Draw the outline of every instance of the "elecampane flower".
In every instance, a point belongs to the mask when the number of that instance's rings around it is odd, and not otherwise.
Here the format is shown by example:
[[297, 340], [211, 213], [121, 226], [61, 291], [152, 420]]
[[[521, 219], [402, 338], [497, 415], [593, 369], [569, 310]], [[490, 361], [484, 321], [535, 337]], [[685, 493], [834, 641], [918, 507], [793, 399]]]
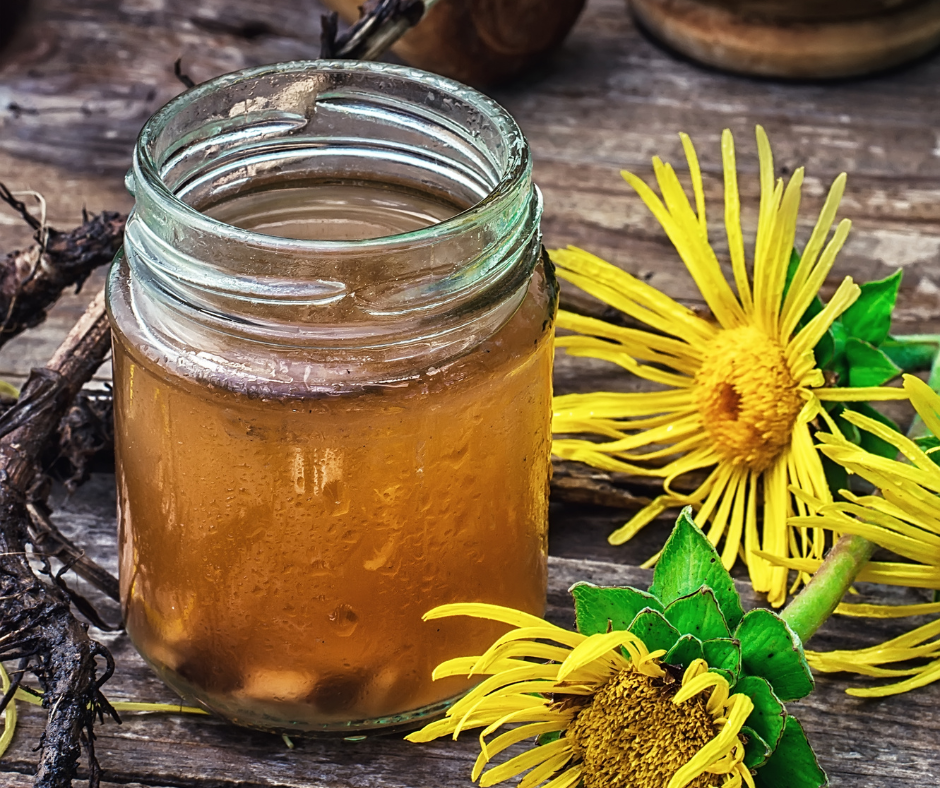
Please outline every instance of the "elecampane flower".
[[[844, 417], [854, 425], [894, 445], [905, 461], [890, 459], [867, 452], [844, 438], [835, 428], [832, 435], [820, 435], [825, 455], [876, 487], [880, 495], [859, 496], [842, 490], [843, 501], [825, 502], [804, 496], [818, 516], [793, 518], [790, 523], [797, 528], [822, 526], [837, 533], [857, 534], [907, 559], [905, 563], [879, 562], [870, 564], [859, 578], [888, 584], [940, 589], [940, 465], [914, 441], [861, 414], [848, 413]], [[869, 676], [901, 679], [879, 687], [849, 689], [850, 694], [869, 697], [896, 694], [940, 680], [940, 620], [935, 620], [888, 642], [864, 649], [827, 652], [805, 652], [810, 665], [820, 671], [849, 671]], [[940, 397], [919, 379], [909, 375], [904, 377], [904, 388], [921, 419], [935, 439], [940, 439]], [[843, 604], [836, 612], [857, 616], [902, 617], [940, 612], [940, 605], [935, 602], [918, 605], [892, 606]], [[798, 565], [798, 569], [815, 570], [815, 563]]]
[[[410, 741], [423, 742], [471, 728], [484, 728], [479, 737], [481, 751], [471, 774], [485, 788], [526, 772], [518, 788], [570, 788], [582, 783], [585, 788], [606, 788], [612, 785], [662, 786], [666, 788], [754, 787], [754, 780], [744, 763], [745, 749], [739, 732], [755, 705], [745, 694], [730, 694], [727, 679], [709, 670], [703, 659], [695, 660], [679, 676], [658, 661], [665, 651], [648, 651], [642, 640], [627, 630], [587, 636], [560, 628], [527, 613], [485, 604], [451, 604], [433, 610], [425, 618], [465, 615], [500, 621], [515, 627], [480, 656], [453, 659], [436, 668], [435, 678], [460, 675], [488, 677], [448, 710], [446, 717], [407, 737]], [[543, 743], [486, 770], [491, 761], [508, 747], [536, 736]], [[495, 735], [505, 725], [517, 726]]]
[[[635, 174], [622, 173], [665, 229], [714, 317], [704, 319], [643, 281], [578, 248], [552, 252], [559, 276], [649, 328], [630, 328], [561, 310], [557, 326], [573, 333], [556, 337], [556, 345], [573, 355], [603, 359], [655, 384], [658, 390], [632, 393], [598, 392], [557, 396], [554, 401], [554, 455], [609, 470], [664, 478], [664, 492], [609, 537], [612, 544], [624, 543], [666, 509], [691, 504], [697, 508], [696, 522], [704, 527], [713, 545], [724, 541], [720, 559], [728, 569], [740, 553], [748, 566], [753, 585], [779, 607], [786, 599], [788, 571], [779, 561], [793, 557], [821, 560], [826, 545], [822, 528], [796, 531], [787, 527], [787, 515], [806, 512], [805, 505], [789, 493], [791, 485], [822, 501], [832, 500], [809, 425], [821, 413], [821, 401], [855, 401], [905, 398], [899, 388], [830, 388], [813, 351], [832, 323], [858, 298], [859, 287], [846, 277], [822, 311], [803, 322], [849, 232], [850, 222], [843, 219], [826, 243], [845, 184], [844, 174], [835, 179], [815, 227], [795, 269], [788, 270], [795, 239], [803, 169], [796, 170], [788, 184], [774, 180], [772, 155], [764, 129], [757, 127], [761, 196], [753, 265], [749, 273], [745, 258], [733, 140], [727, 129], [722, 136], [725, 195], [724, 213], [734, 288], [726, 279], [708, 239], [702, 174], [689, 137], [681, 135], [690, 171], [695, 207], [691, 205], [671, 165], [652, 159], [661, 198]], [[672, 489], [678, 476], [704, 468], [708, 478], [690, 494]], [[578, 433], [594, 435], [593, 439], [570, 437]]]

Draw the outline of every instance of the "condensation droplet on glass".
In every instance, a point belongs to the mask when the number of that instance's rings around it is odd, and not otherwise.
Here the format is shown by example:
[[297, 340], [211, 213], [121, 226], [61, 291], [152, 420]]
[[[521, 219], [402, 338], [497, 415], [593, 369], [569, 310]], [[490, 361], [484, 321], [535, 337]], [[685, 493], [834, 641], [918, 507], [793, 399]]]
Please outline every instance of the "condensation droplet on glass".
[[354, 632], [358, 624], [358, 616], [350, 606], [346, 604], [342, 604], [338, 606], [329, 614], [328, 619], [333, 628], [334, 633], [342, 637], [348, 637]]

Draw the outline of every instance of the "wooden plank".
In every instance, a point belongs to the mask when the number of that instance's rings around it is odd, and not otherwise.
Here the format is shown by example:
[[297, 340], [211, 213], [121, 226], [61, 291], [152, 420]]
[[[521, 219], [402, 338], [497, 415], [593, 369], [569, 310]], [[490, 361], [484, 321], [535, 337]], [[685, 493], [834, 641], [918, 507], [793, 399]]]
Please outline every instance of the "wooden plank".
[[[176, 715], [127, 715], [121, 727], [108, 722], [98, 728], [96, 746], [107, 781], [155, 786], [185, 786], [195, 788], [221, 788], [234, 785], [349, 788], [422, 788], [434, 786], [470, 786], [469, 770], [476, 753], [476, 737], [472, 733], [457, 742], [437, 742], [419, 747], [405, 743], [396, 736], [374, 736], [358, 742], [296, 737], [294, 750], [287, 749], [281, 737], [235, 728], [213, 718]], [[928, 786], [940, 770], [940, 720], [936, 712], [940, 697], [938, 684], [908, 695], [869, 702], [842, 694], [848, 683], [843, 678], [822, 676], [812, 698], [789, 706], [804, 724], [835, 786], [846, 788]], [[85, 542], [90, 554], [114, 568], [115, 547], [113, 492], [110, 477], [100, 476], [68, 503], [63, 501], [57, 516], [67, 534]], [[573, 613], [567, 589], [580, 579], [598, 584], [648, 586], [652, 573], [620, 562], [551, 557], [548, 619], [563, 626], [573, 626]], [[152, 674], [122, 634], [98, 634], [116, 656], [118, 671], [107, 687], [109, 698], [175, 702], [173, 694]], [[833, 618], [813, 643], [820, 647], [869, 645], [899, 630], [899, 622], [868, 622], [861, 628], [856, 619]], [[41, 731], [43, 712], [25, 708], [11, 751], [0, 762], [2, 778], [29, 773], [36, 758], [33, 748]], [[737, 584], [747, 607], [761, 604], [745, 582]], [[562, 527], [576, 527], [574, 519]]]
[[[677, 131], [690, 131], [697, 143], [706, 179], [711, 239], [724, 256], [718, 138], [725, 126], [736, 134], [746, 237], [755, 230], [757, 198], [753, 124], [764, 123], [774, 146], [778, 174], [785, 175], [801, 164], [808, 166], [799, 239], [807, 238], [830, 181], [842, 170], [851, 175], [841, 214], [854, 219], [853, 233], [823, 291], [830, 294], [843, 275], [877, 278], [902, 265], [905, 272], [895, 330], [917, 333], [940, 330], [940, 62], [936, 55], [883, 76], [830, 84], [776, 83], [721, 74], [670, 56], [635, 29], [621, 0], [591, 0], [572, 36], [553, 60], [518, 83], [492, 92], [518, 119], [530, 141], [546, 206], [544, 229], [547, 245], [579, 244], [634, 272], [684, 303], [701, 306], [701, 299], [659, 226], [618, 174], [625, 166], [648, 178], [652, 154], [682, 164]], [[134, 139], [145, 118], [182, 88], [172, 75], [172, 62], [182, 55], [185, 70], [200, 81], [236, 68], [317, 54], [320, 4], [304, 0], [259, 5], [252, 0], [33, 0], [30, 16], [11, 47], [0, 53], [0, 178], [14, 189], [34, 188], [47, 196], [49, 222], [63, 228], [77, 223], [81, 208], [126, 210], [131, 204], [122, 183]], [[303, 739], [290, 751], [279, 737], [235, 729], [217, 720], [153, 715], [100, 727], [98, 746], [108, 788], [126, 784], [160, 788], [222, 788], [226, 786], [468, 786], [476, 739], [417, 747], [383, 736], [356, 743]], [[935, 685], [899, 698], [865, 701], [844, 696], [845, 679], [822, 676], [816, 695], [792, 708], [805, 724], [836, 786], [931, 786], [940, 772], [940, 687]], [[668, 518], [652, 524], [627, 546], [612, 548], [605, 538], [630, 512], [552, 503], [550, 619], [571, 624], [566, 588], [577, 579], [610, 584], [648, 582], [649, 574], [633, 567], [659, 548], [668, 531]], [[64, 528], [100, 560], [115, 569], [113, 477], [97, 476], [56, 514]], [[0, 376], [20, 382], [30, 367], [47, 359], [95, 289], [91, 281], [82, 295], [63, 300], [46, 325], [0, 350]], [[105, 635], [118, 658], [119, 672], [108, 688], [114, 698], [172, 700], [172, 695], [149, 671], [122, 635]], [[558, 355], [556, 390], [633, 390], [638, 383], [605, 364]], [[43, 713], [29, 709], [9, 755], [0, 762], [1, 783], [16, 788], [28, 786]], [[909, 622], [872, 622], [834, 618], [812, 644], [847, 647], [878, 642]], [[0, 211], [0, 250], [29, 243], [29, 235], [11, 214]], [[105, 614], [116, 621], [117, 607], [104, 605]]]
[[[711, 72], [666, 54], [636, 30], [619, 0], [594, 0], [555, 60], [528, 78], [492, 93], [514, 113], [530, 140], [536, 160], [536, 176], [546, 196], [545, 239], [550, 246], [578, 243], [641, 275], [673, 296], [692, 303], [701, 299], [655, 221], [618, 176], [625, 165], [648, 176], [651, 154], [681, 162], [677, 131], [693, 130], [706, 174], [715, 246], [722, 251], [718, 137], [726, 125], [738, 135], [745, 231], [752, 234], [756, 223], [756, 188], [753, 125], [762, 121], [772, 136], [781, 175], [804, 163], [808, 168], [800, 238], [806, 238], [830, 180], [843, 169], [852, 175], [842, 213], [855, 221], [855, 229], [825, 290], [849, 273], [863, 280], [884, 276], [900, 264], [907, 273], [896, 321], [899, 332], [940, 330], [940, 81], [940, 61], [935, 56], [888, 75], [831, 85], [779, 84]], [[262, 16], [250, 0], [217, 1], [147, 0], [119, 3], [99, 1], [76, 6], [63, 0], [39, 0], [17, 43], [0, 62], [0, 150], [19, 157], [11, 170], [15, 187], [25, 185], [16, 174], [28, 159], [55, 163], [46, 178], [30, 176], [31, 185], [64, 200], [78, 182], [113, 208], [128, 204], [119, 186], [137, 131], [149, 114], [181, 89], [170, 69], [179, 55], [198, 81], [233, 69], [279, 59], [312, 56], [317, 36], [318, 8], [308, 3], [284, 2]], [[105, 61], [92, 55], [103, 39], [119, 57]], [[58, 181], [66, 171], [73, 186], [63, 192]]]

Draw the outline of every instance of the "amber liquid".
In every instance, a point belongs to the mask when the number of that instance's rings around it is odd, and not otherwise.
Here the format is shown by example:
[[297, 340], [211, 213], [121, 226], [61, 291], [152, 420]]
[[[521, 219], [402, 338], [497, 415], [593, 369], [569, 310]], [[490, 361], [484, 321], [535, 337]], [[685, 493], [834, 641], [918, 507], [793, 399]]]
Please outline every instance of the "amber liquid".
[[[549, 290], [539, 269], [522, 306], [495, 335], [455, 360], [395, 384], [353, 388], [341, 395], [264, 397], [171, 374], [118, 332], [114, 360], [120, 523], [121, 587], [127, 630], [141, 653], [176, 691], [239, 723], [268, 729], [337, 730], [347, 722], [386, 725], [459, 694], [468, 686], [455, 678], [432, 683], [432, 668], [448, 658], [481, 653], [505, 628], [467, 618], [422, 623], [421, 614], [440, 604], [459, 601], [495, 602], [541, 615], [545, 604], [547, 493], [550, 443], [551, 343]], [[213, 211], [220, 219], [271, 234], [311, 237], [365, 237], [416, 228], [444, 218], [445, 207], [397, 193], [341, 195], [334, 190], [332, 211], [317, 194], [297, 194], [287, 202], [269, 195]]]

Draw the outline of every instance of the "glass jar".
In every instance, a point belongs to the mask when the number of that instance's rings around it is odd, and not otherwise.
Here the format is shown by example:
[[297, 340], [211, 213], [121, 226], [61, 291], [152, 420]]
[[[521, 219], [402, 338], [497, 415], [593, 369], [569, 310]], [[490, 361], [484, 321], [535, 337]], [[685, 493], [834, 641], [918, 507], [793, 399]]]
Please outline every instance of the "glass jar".
[[422, 623], [422, 613], [445, 602], [482, 601], [544, 613], [553, 323], [556, 306], [556, 280], [540, 252], [540, 198], [532, 183], [530, 154], [519, 128], [503, 109], [477, 92], [424, 72], [382, 64], [322, 61], [279, 64], [219, 77], [175, 98], [144, 125], [127, 181], [136, 201], [108, 287], [113, 333], [121, 597], [127, 631], [143, 657], [179, 694], [239, 724], [279, 731], [351, 731], [414, 725], [443, 709], [469, 686], [454, 678], [432, 683], [431, 669], [448, 658], [482, 652], [504, 628], [468, 619]]

